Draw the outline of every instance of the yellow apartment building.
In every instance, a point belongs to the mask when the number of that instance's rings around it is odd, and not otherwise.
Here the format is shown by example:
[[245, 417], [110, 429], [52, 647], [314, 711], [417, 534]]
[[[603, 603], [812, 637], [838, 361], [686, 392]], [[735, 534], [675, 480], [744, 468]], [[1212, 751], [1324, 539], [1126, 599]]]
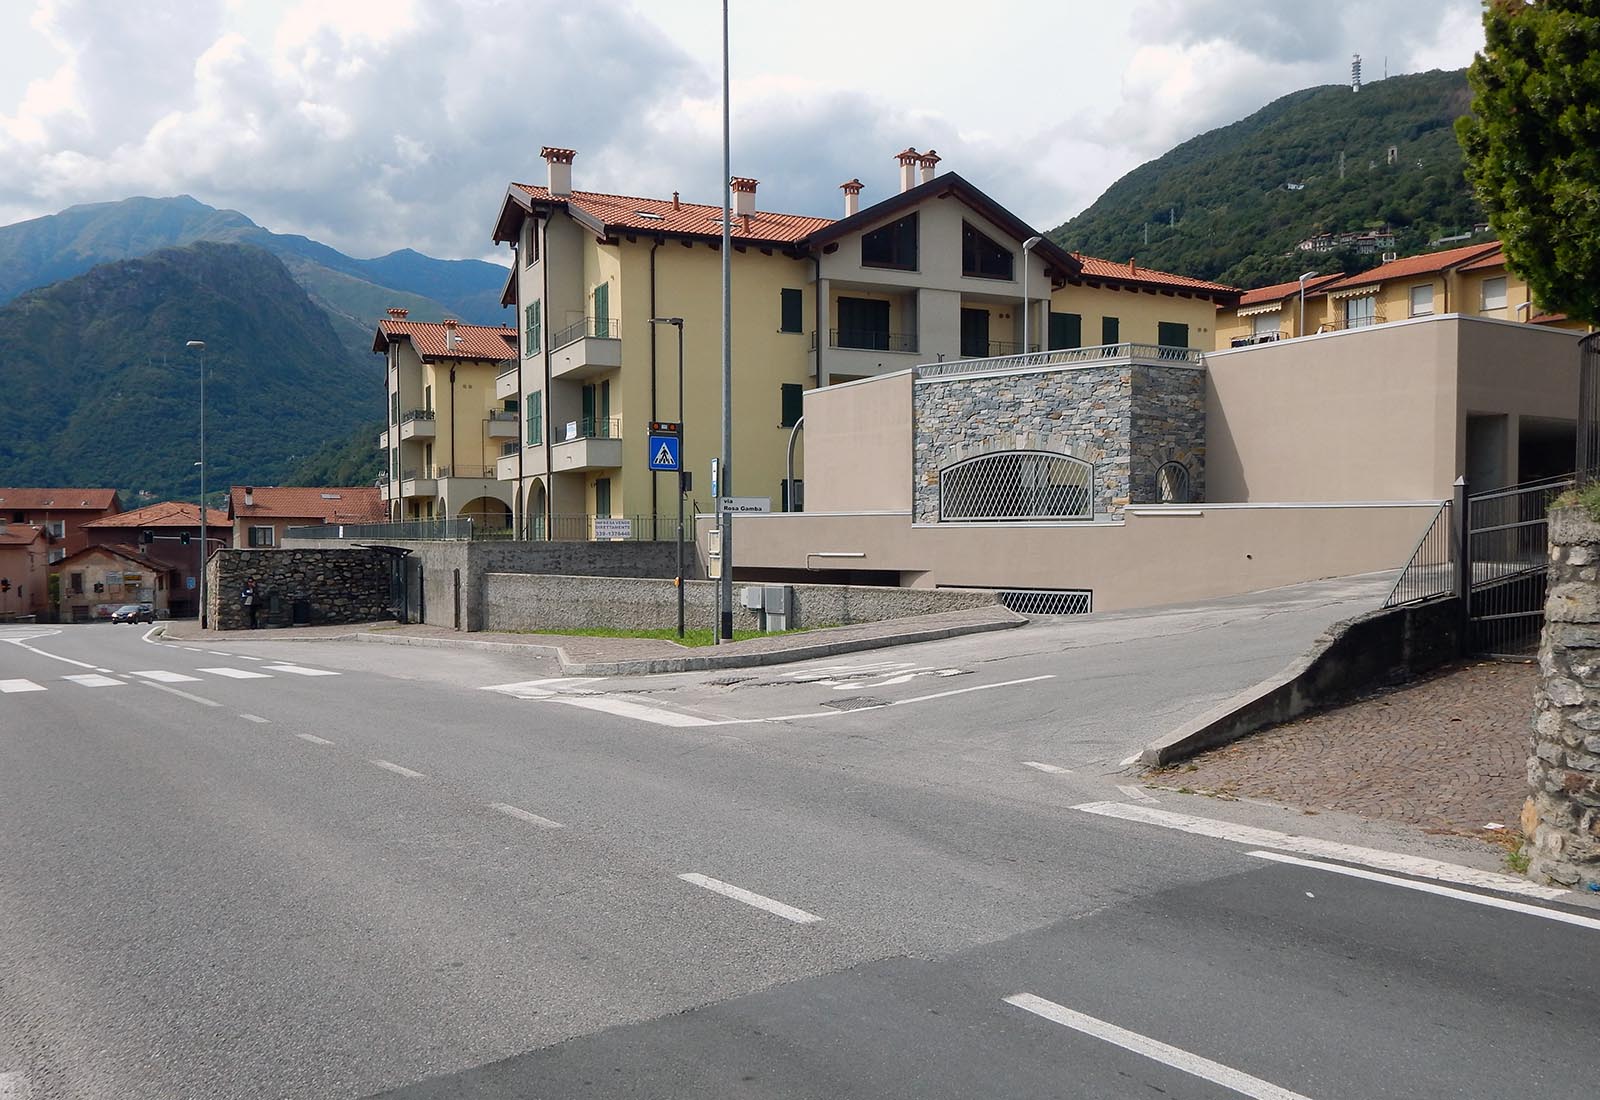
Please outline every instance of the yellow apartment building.
[[1460, 248], [1394, 260], [1362, 273], [1313, 278], [1307, 282], [1304, 329], [1299, 322], [1299, 283], [1286, 283], [1244, 293], [1236, 307], [1218, 309], [1216, 324], [1218, 350], [1298, 336], [1450, 314], [1543, 325], [1582, 332], [1587, 327], [1562, 315], [1543, 312], [1534, 301], [1526, 282], [1508, 269], [1499, 242], [1491, 241]]
[[387, 422], [377, 444], [386, 455], [386, 472], [378, 487], [389, 519], [397, 521], [467, 516], [486, 531], [511, 528], [512, 488], [496, 477], [496, 462], [505, 443], [517, 441], [519, 426], [516, 406], [496, 397], [496, 381], [504, 363], [514, 358], [516, 331], [510, 328], [407, 320], [407, 310], [395, 308], [377, 328], [372, 351], [386, 356]]
[[[734, 396], [733, 477], [724, 492], [769, 498], [775, 511], [803, 501], [803, 484], [788, 485], [786, 456], [807, 389], [898, 372], [919, 363], [1128, 342], [1210, 347], [1217, 305], [1235, 300], [1233, 288], [1065, 252], [955, 173], [937, 174], [938, 155], [908, 149], [898, 154], [900, 190], [882, 202], [862, 208], [860, 180], [843, 183], [844, 216], [838, 220], [765, 211], [757, 204], [758, 180], [735, 177], [731, 242]], [[546, 147], [547, 183], [510, 185], [492, 236], [513, 249], [514, 263], [503, 301], [518, 310], [517, 355], [498, 372], [494, 397], [519, 409], [522, 436], [499, 457], [497, 475], [512, 490], [513, 525], [525, 537], [596, 537], [594, 517], [626, 517], [665, 536], [676, 513], [673, 476], [649, 472], [646, 450], [651, 421], [681, 423], [684, 467], [694, 476], [692, 499], [701, 509], [711, 505], [710, 466], [721, 449], [721, 206], [636, 197], [573, 189], [574, 150]]]

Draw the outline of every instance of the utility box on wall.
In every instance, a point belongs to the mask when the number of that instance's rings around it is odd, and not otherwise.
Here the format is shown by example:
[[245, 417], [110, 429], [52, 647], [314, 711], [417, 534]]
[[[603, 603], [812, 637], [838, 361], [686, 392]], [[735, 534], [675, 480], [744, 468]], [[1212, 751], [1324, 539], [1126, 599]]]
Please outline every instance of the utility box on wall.
[[794, 590], [792, 586], [780, 585], [746, 586], [741, 592], [741, 603], [744, 608], [756, 612], [762, 632], [780, 632], [790, 629], [794, 603]]

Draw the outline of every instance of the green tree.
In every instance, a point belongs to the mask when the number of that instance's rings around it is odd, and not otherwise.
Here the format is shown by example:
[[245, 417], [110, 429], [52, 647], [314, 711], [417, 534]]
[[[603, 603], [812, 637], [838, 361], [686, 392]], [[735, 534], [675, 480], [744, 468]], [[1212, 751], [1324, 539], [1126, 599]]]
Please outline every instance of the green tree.
[[1468, 70], [1474, 94], [1473, 113], [1457, 121], [1457, 132], [1467, 158], [1467, 175], [1505, 249], [1510, 266], [1527, 281], [1540, 305], [1592, 324], [1600, 322], [1600, 0], [1486, 0], [1484, 18], [1487, 45]]

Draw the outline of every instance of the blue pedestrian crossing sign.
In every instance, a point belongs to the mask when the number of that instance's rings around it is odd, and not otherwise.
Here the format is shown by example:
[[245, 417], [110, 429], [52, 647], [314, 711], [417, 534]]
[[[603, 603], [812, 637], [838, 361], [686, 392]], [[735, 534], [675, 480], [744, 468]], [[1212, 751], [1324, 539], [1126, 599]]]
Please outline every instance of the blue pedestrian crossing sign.
[[667, 425], [653, 424], [648, 439], [649, 470], [654, 471], [681, 471], [681, 438], [676, 429], [676, 425], [671, 425], [672, 431], [661, 430]]

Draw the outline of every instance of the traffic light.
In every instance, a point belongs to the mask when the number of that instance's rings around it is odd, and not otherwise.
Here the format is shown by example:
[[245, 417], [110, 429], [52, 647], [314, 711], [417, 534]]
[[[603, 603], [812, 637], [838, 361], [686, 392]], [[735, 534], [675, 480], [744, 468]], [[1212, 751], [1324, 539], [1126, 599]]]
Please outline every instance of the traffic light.
[[180, 533], [179, 538], [180, 543], [186, 546], [190, 544], [191, 535], [189, 531], [186, 530]]
[[139, 536], [139, 543], [142, 545], [148, 545], [152, 543], [154, 539], [154, 532], [150, 529], [141, 529]]

